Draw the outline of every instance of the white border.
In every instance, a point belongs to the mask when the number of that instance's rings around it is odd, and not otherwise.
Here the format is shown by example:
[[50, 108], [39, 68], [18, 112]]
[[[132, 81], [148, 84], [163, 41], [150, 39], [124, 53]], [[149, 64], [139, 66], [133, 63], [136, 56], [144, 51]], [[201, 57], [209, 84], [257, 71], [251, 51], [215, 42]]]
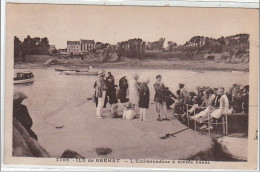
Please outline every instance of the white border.
[[[6, 2], [15, 3], [38, 3], [61, 4], [75, 4], [110, 5], [128, 5], [135, 6], [139, 5], [144, 6], [169, 6], [192, 7], [222, 7], [245, 8], [259, 8], [259, 0], [246, 0], [248, 1], [240, 0], [185, 0], [171, 0], [167, 1], [163, 0], [158, 1], [154, 0], [91, 0], [2, 0], [1, 3], [1, 103], [1, 165], [1, 170], [4, 171], [149, 171], [147, 170], [154, 171], [173, 171], [173, 170], [182, 172], [182, 169], [173, 169], [151, 168], [116, 168], [118, 167], [111, 168], [101, 167], [103, 168], [94, 167], [90, 167], [60, 166], [36, 166], [8, 165], [4, 165], [3, 161], [4, 157], [4, 147], [3, 149], [4, 133], [3, 131], [4, 127], [4, 103], [5, 89], [4, 85], [5, 79], [5, 56], [6, 24]], [[205, 169], [203, 170], [198, 169], [195, 171], [206, 171]], [[259, 161], [259, 154], [258, 159]], [[259, 131], [259, 125], [258, 128]]]

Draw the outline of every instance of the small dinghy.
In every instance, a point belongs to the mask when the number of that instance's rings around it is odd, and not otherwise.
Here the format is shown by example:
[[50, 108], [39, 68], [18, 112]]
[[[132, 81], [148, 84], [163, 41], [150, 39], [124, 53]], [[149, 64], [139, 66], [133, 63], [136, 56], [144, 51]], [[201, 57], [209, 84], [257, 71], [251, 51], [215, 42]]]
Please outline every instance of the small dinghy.
[[28, 71], [29, 72], [20, 72], [16, 73], [16, 77], [14, 79], [13, 77], [13, 82], [14, 84], [18, 84], [29, 83], [34, 82], [34, 76], [32, 72]]

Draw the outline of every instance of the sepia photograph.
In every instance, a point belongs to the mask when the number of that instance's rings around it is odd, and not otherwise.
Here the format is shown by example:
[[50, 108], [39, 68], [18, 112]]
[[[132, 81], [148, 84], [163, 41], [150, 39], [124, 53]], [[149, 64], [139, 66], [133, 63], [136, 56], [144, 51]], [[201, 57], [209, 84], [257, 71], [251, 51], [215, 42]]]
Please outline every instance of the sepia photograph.
[[259, 37], [258, 33], [259, 9], [225, 8], [146, 7], [135, 6], [70, 5], [54, 4], [24, 4], [6, 3], [6, 59], [5, 150], [6, 164], [91, 166], [180, 168], [219, 169], [257, 169], [258, 121], [258, 65]]

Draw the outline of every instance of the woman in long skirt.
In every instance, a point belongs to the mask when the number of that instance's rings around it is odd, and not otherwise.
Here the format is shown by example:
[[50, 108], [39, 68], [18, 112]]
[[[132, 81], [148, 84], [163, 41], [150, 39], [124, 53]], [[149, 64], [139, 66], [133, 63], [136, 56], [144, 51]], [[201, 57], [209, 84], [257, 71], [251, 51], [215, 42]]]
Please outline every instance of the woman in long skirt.
[[120, 103], [125, 103], [129, 101], [126, 97], [127, 96], [128, 82], [126, 78], [126, 76], [122, 77], [119, 81], [119, 89], [117, 99], [121, 100], [120, 101]]
[[129, 101], [132, 105], [133, 110], [134, 109], [136, 104], [137, 106], [139, 102], [139, 97], [138, 86], [137, 79], [138, 81], [139, 77], [136, 73], [135, 76], [134, 74], [131, 80], [130, 78], [129, 85], [129, 89], [128, 87], [129, 95]]

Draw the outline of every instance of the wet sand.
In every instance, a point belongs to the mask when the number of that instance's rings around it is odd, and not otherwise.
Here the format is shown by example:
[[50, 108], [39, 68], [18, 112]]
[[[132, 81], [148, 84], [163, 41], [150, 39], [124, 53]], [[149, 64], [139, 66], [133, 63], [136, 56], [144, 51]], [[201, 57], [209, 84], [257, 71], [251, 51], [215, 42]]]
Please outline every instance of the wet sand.
[[[202, 60], [190, 61], [192, 60], [166, 59], [157, 60], [151, 59], [146, 59], [142, 60], [125, 58], [122, 61], [114, 62], [103, 63], [95, 61], [96, 62], [91, 62], [87, 60], [82, 60], [75, 58], [68, 63], [70, 64], [66, 64], [67, 67], [79, 68], [87, 68], [91, 65], [93, 68], [97, 68], [114, 69], [114, 68], [121, 69], [161, 69], [184, 70], [192, 70], [215, 71], [229, 71], [236, 70], [249, 71], [249, 63], [233, 63], [219, 62]], [[59, 68], [63, 66], [62, 64], [58, 65], [51, 65], [50, 67], [44, 66], [43, 62], [37, 62], [33, 63], [24, 63], [15, 65], [15, 69], [30, 69], [55, 68]]]
[[[70, 149], [75, 151], [87, 158], [107, 157], [108, 158], [135, 159], [185, 159], [195, 155], [201, 152], [205, 152], [211, 149], [213, 145], [212, 139], [206, 135], [202, 135], [199, 133], [190, 129], [181, 132], [167, 139], [159, 139], [167, 133], [173, 133], [187, 128], [172, 116], [172, 111], [168, 111], [170, 121], [156, 121], [155, 105], [151, 104], [146, 116], [146, 120], [144, 123], [138, 119], [130, 120], [124, 120], [120, 118], [110, 118], [110, 107], [108, 104], [106, 109], [104, 109], [104, 119], [97, 119], [95, 113], [95, 105], [91, 100], [84, 103], [70, 106], [69, 106], [51, 115], [52, 116], [39, 117], [39, 121], [45, 118], [45, 121], [41, 123], [37, 123], [33, 128], [37, 134], [39, 139], [39, 143], [54, 157], [59, 157], [65, 149]], [[105, 156], [98, 156], [94, 149], [99, 147], [111, 148], [113, 152]], [[60, 129], [56, 129], [52, 124], [59, 126], [65, 125]], [[119, 108], [119, 113], [122, 113], [122, 108]]]

